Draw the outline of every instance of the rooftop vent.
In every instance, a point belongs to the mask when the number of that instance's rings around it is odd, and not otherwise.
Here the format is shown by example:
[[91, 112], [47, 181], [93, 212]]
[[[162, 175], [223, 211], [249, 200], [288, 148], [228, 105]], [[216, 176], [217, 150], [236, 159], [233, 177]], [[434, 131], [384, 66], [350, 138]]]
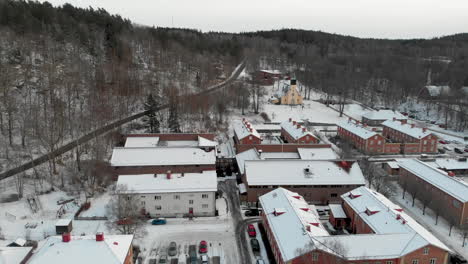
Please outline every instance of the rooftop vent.
[[99, 232], [97, 233], [96, 234], [96, 240], [97, 242], [104, 241], [104, 234], [103, 232]]
[[350, 198], [353, 199], [357, 198], [363, 195], [358, 191], [351, 191], [349, 195]]
[[71, 234], [69, 233], [63, 233], [62, 236], [62, 241], [66, 243], [70, 242], [71, 240]]
[[275, 208], [273, 214], [276, 216], [278, 216], [285, 213], [286, 212], [284, 208]]
[[455, 176], [455, 173], [453, 171], [449, 171], [448, 174], [448, 176], [453, 177]]
[[291, 197], [298, 199], [299, 201], [301, 198], [301, 196], [297, 195], [295, 195]]
[[366, 214], [370, 216], [371, 215], [378, 213], [380, 210], [379, 208], [371, 206], [372, 207], [367, 207], [366, 210]]
[[306, 178], [311, 178], [313, 174], [310, 168], [311, 167], [308, 167], [304, 168], [304, 174]]

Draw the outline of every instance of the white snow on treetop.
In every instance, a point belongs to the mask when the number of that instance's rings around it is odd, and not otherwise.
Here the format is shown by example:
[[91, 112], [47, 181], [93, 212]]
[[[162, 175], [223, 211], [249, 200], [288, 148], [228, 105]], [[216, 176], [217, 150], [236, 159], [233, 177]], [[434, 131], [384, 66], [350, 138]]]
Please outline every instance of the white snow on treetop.
[[49, 237], [42, 247], [34, 254], [29, 263], [32, 264], [72, 264], [95, 263], [118, 264], [123, 264], [132, 244], [133, 239], [133, 235], [104, 235], [104, 241], [96, 241], [95, 236], [72, 236], [70, 242], [62, 242], [62, 236], [55, 236]]
[[278, 188], [258, 198], [259, 199], [271, 230], [274, 236], [284, 261], [286, 262], [293, 259], [298, 256], [297, 251], [306, 247], [312, 242], [313, 244], [312, 236], [328, 236], [328, 233], [321, 223], [315, 211], [311, 209], [306, 201], [298, 194], [287, 190], [283, 188]]
[[126, 138], [125, 147], [154, 147], [158, 146], [159, 141], [159, 137], [128, 137]]
[[216, 154], [214, 150], [209, 152], [203, 150], [195, 147], [192, 148], [188, 147], [160, 147], [156, 148], [114, 148], [111, 160], [111, 166], [150, 166], [173, 165], [214, 165], [216, 161]]
[[[296, 122], [290, 119], [290, 120], [282, 122], [281, 124], [281, 128], [285, 130], [290, 136], [296, 140], [303, 137], [308, 135], [314, 138], [316, 137], [312, 134], [312, 133]], [[299, 129], [298, 127], [299, 125]]]
[[344, 168], [341, 161], [302, 160], [247, 160], [245, 163], [245, 172], [248, 186], [259, 185], [347, 185], [365, 185], [365, 179], [357, 162], [353, 162], [347, 161], [343, 163], [350, 168]]
[[359, 136], [360, 138], [367, 139], [372, 137], [373, 136], [377, 135], [377, 133], [365, 127], [361, 124], [357, 124], [355, 121], [349, 120], [345, 120], [347, 121], [342, 121], [338, 123], [337, 122], [337, 126], [343, 128], [343, 129], [348, 131], [355, 135]]
[[20, 264], [26, 258], [29, 253], [33, 248], [31, 247], [0, 247], [0, 263], [3, 264]]
[[217, 177], [215, 171], [205, 171], [201, 173], [186, 173], [182, 174], [178, 173], [170, 174], [170, 180], [167, 174], [151, 174], [129, 175], [121, 175], [118, 177], [117, 186], [125, 186], [128, 188], [123, 192], [128, 193], [155, 193], [190, 192], [198, 192], [217, 191]]
[[403, 123], [397, 120], [393, 121], [394, 120], [386, 120], [386, 121], [382, 123], [382, 125], [390, 128], [417, 139], [420, 139], [432, 134], [429, 130], [424, 131], [423, 128], [417, 127], [412, 127], [412, 125], [407, 123]]
[[399, 166], [401, 167], [427, 182], [449, 194], [464, 203], [468, 201], [468, 185], [464, 182], [454, 177], [448, 176], [448, 173], [439, 169], [433, 167], [419, 160], [415, 159], [399, 159], [398, 162]]
[[[250, 122], [246, 121], [236, 120], [238, 121], [234, 121], [234, 125], [233, 126], [236, 137], [240, 140], [245, 138], [249, 136], [253, 136], [260, 139], [261, 137], [260, 135]], [[250, 128], [247, 127], [250, 126]]]
[[397, 111], [387, 110], [378, 110], [376, 111], [371, 111], [366, 113], [361, 117], [371, 120], [393, 120], [393, 118], [396, 118], [398, 120], [404, 120], [408, 118]]

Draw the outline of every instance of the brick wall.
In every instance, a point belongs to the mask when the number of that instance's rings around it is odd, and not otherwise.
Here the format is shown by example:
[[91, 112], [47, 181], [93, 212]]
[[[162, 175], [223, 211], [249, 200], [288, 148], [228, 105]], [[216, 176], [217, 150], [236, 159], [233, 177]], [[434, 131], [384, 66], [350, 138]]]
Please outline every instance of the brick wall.
[[211, 140], [214, 140], [215, 136], [215, 134], [211, 133], [155, 133], [153, 134], [128, 134], [124, 136], [129, 137], [159, 137], [160, 142], [161, 141], [171, 141], [190, 140], [198, 140], [198, 136]]
[[215, 164], [211, 165], [192, 165], [170, 166], [155, 166], [133, 167], [113, 167], [114, 169], [113, 171], [114, 175], [123, 175], [144, 174], [156, 174], [165, 173], [170, 170], [173, 173], [200, 173], [204, 171], [215, 170], [216, 168]]

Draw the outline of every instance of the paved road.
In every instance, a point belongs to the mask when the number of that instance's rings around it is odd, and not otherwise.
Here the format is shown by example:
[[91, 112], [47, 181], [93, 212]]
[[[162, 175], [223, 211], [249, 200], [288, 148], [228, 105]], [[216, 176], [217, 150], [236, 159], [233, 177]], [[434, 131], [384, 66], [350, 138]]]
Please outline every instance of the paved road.
[[242, 217], [240, 206], [240, 202], [237, 189], [236, 182], [235, 180], [227, 180], [223, 182], [219, 182], [218, 188], [227, 195], [228, 201], [228, 208], [231, 212], [231, 215], [233, 219], [236, 237], [236, 240], [239, 252], [240, 259], [241, 259], [243, 264], [252, 264], [251, 258], [249, 250], [249, 243], [247, 243], [246, 230], [246, 224]]
[[[133, 120], [140, 118], [146, 115], [148, 111], [142, 112], [117, 121], [111, 123], [88, 133], [79, 138], [68, 143], [60, 147], [54, 151], [50, 152], [31, 161], [23, 164], [18, 167], [13, 168], [0, 174], [0, 180], [7, 178], [32, 168], [50, 160], [63, 154], [88, 141], [94, 138]], [[243, 60], [236, 68], [228, 79], [216, 85], [210, 87], [200, 93], [184, 96], [179, 99], [181, 103], [192, 100], [197, 96], [201, 96], [216, 91], [229, 85], [236, 80], [245, 67], [245, 60]], [[165, 104], [154, 110], [157, 111], [168, 108], [170, 104]]]

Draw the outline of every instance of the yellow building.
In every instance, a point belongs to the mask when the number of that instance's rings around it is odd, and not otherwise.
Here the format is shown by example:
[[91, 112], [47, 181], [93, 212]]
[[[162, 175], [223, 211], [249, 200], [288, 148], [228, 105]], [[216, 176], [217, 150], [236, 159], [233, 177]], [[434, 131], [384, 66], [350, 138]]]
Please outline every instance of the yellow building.
[[301, 94], [299, 92], [297, 88], [296, 81], [295, 79], [291, 79], [290, 84], [291, 85], [286, 86], [283, 91], [284, 92], [282, 96], [281, 97], [281, 104], [286, 105], [299, 105], [303, 103], [303, 98]]

